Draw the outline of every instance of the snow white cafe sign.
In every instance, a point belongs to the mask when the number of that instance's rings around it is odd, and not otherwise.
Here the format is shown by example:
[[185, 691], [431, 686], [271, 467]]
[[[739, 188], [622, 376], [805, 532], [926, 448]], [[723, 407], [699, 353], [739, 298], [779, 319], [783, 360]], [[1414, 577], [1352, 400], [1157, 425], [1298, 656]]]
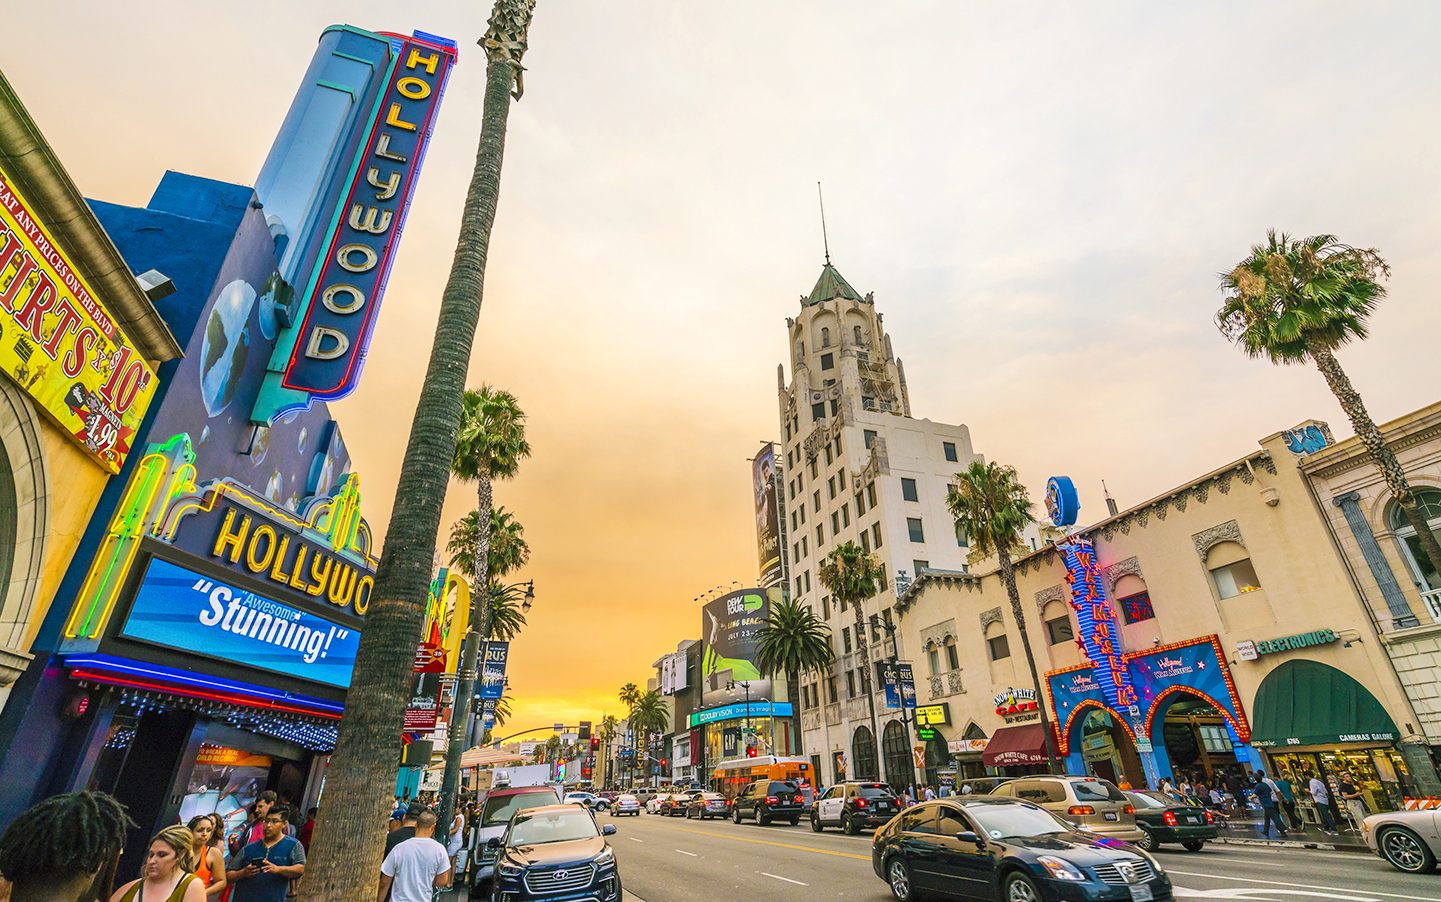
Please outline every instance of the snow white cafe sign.
[[0, 165], [0, 366], [68, 436], [111, 474], [118, 473], [157, 386], [156, 375], [43, 224], [33, 214], [34, 208], [16, 188], [9, 173]]

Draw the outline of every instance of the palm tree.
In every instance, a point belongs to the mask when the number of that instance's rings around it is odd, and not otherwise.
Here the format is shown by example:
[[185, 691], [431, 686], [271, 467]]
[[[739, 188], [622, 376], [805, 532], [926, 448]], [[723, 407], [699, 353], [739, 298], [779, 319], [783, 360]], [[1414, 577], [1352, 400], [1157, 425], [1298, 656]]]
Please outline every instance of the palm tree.
[[1431, 530], [1402, 469], [1333, 353], [1349, 341], [1367, 338], [1369, 316], [1387, 292], [1378, 280], [1389, 276], [1389, 267], [1376, 249], [1359, 249], [1342, 244], [1334, 235], [1319, 235], [1297, 240], [1268, 229], [1266, 244], [1253, 246], [1250, 255], [1220, 277], [1227, 298], [1215, 318], [1221, 332], [1251, 358], [1265, 357], [1275, 364], [1315, 363], [1351, 422], [1357, 436], [1378, 469], [1435, 570], [1441, 574], [1441, 547]]
[[827, 670], [835, 657], [829, 641], [830, 628], [815, 615], [811, 608], [789, 598], [771, 604], [767, 621], [757, 634], [756, 664], [761, 673], [769, 678], [781, 673], [787, 677], [788, 696], [793, 704], [796, 735], [804, 748], [799, 703], [799, 677], [802, 672]]
[[[648, 739], [650, 732], [663, 732], [669, 728], [670, 720], [663, 698], [658, 690], [650, 690], [641, 695], [637, 701], [633, 715], [633, 726], [637, 731], [637, 741], [641, 748], [645, 748], [646, 762], [645, 768], [648, 773], [649, 750], [650, 746]], [[640, 736], [645, 736], [647, 740], [641, 743]]]
[[[997, 553], [1001, 577], [1008, 595], [1037, 697], [1042, 698], [1042, 686], [1030, 643], [1012, 565], [1011, 552], [1022, 547], [1022, 532], [1027, 525], [1035, 522], [1026, 489], [1018, 482], [1015, 468], [990, 462], [973, 461], [966, 470], [955, 475], [956, 485], [947, 498], [947, 505], [954, 518], [957, 535], [968, 535], [973, 549], [983, 555]], [[1053, 738], [1045, 704], [1039, 706], [1050, 772], [1057, 773], [1057, 765]]]
[[[612, 758], [612, 746], [620, 723], [614, 715], [605, 714], [600, 724], [600, 735], [604, 746], [603, 751], [608, 767], [601, 772], [607, 784], [614, 785], [614, 774], [609, 771], [608, 763]], [[596, 761], [596, 767], [601, 768], [601, 761]]]
[[[504, 575], [528, 563], [530, 550], [523, 536], [524, 528], [502, 505], [492, 508], [488, 553], [488, 576], [492, 578]], [[452, 526], [446, 549], [451, 567], [457, 572], [472, 575], [476, 572], [475, 554], [479, 538], [477, 527], [479, 511], [472, 511]]]
[[490, 600], [490, 638], [500, 641], [511, 641], [527, 622], [523, 610], [526, 584], [504, 585], [498, 580], [492, 580], [487, 594]]
[[546, 757], [549, 762], [554, 763], [561, 749], [562, 743], [559, 735], [553, 733], [547, 740], [545, 744]]
[[628, 728], [632, 733], [632, 742], [638, 746], [638, 731], [635, 721], [635, 708], [643, 695], [634, 682], [628, 682], [620, 689], [619, 700], [627, 707], [628, 713], [627, 718]]
[[483, 43], [488, 57], [480, 142], [464, 205], [456, 251], [440, 305], [437, 326], [398, 481], [386, 537], [327, 780], [329, 793], [313, 839], [311, 863], [301, 891], [304, 902], [351, 902], [375, 891], [384, 847], [384, 834], [375, 830], [390, 805], [414, 654], [423, 626], [435, 546], [462, 412], [462, 396], [481, 306], [489, 241], [496, 211], [510, 101], [522, 93], [522, 62], [535, 0], [496, 0]]
[[[817, 572], [819, 582], [839, 604], [849, 604], [854, 608], [857, 654], [862, 664], [860, 668], [862, 688], [867, 700], [871, 723], [873, 744], [876, 750], [876, 767], [879, 768], [880, 735], [875, 710], [864, 608], [864, 602], [876, 594], [879, 581], [884, 572], [884, 566], [876, 556], [865, 551], [853, 542], [849, 541], [832, 549]], [[857, 774], [859, 779], [879, 779], [879, 773], [865, 775]]]

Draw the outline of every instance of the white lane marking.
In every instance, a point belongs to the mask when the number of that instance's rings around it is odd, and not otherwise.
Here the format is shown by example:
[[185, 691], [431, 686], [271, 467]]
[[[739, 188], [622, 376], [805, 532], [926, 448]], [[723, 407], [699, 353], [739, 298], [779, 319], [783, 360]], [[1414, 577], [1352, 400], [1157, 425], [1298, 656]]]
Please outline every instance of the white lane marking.
[[1173, 885], [1173, 895], [1194, 898], [1251, 900], [1249, 902], [1262, 902], [1273, 895], [1285, 895], [1342, 900], [1346, 902], [1380, 902], [1374, 898], [1305, 890], [1249, 888], [1227, 888], [1208, 890], [1198, 890], [1185, 888]]
[[641, 842], [643, 843], [644, 841], [638, 838], [634, 837], [630, 837], [628, 838], [632, 840], [630, 841]]
[[808, 884], [788, 878], [772, 874], [766, 872], [762, 872], [763, 876], [766, 876], [794, 884], [804, 886], [808, 886]]
[[698, 857], [697, 853], [692, 853], [684, 850], [676, 849], [675, 851], [681, 854], [687, 855], [691, 857]]
[[1279, 867], [1284, 868], [1289, 867], [1293, 867], [1293, 865], [1274, 862], [1269, 862], [1251, 859], [1234, 858], [1227, 855], [1224, 860], [1228, 863], [1233, 862], [1260, 866]]
[[[1167, 873], [1172, 875], [1193, 876], [1208, 879], [1219, 879], [1255, 883], [1281, 887], [1291, 887], [1308, 890], [1320, 890], [1315, 895], [1325, 895], [1330, 888], [1304, 884], [1288, 883], [1252, 878], [1236, 877], [1224, 875], [1189, 872], [1167, 869]], [[1418, 902], [1438, 902], [1437, 897], [1424, 897], [1373, 891], [1365, 891], [1371, 896], [1411, 900]], [[1188, 892], [1202, 893], [1211, 891], [1196, 890]]]

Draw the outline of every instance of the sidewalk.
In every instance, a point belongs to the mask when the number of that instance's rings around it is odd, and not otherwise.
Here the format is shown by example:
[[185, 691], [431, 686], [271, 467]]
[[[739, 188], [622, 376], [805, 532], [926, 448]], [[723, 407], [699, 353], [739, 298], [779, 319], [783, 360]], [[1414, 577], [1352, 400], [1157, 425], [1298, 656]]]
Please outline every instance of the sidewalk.
[[1269, 839], [1261, 831], [1262, 819], [1257, 812], [1247, 811], [1244, 815], [1234, 814], [1229, 817], [1229, 824], [1223, 824], [1218, 817], [1217, 823], [1219, 835], [1215, 842], [1240, 845], [1258, 845], [1289, 848], [1302, 848], [1371, 853], [1361, 835], [1347, 824], [1339, 827], [1338, 836], [1323, 833], [1317, 825], [1305, 824], [1301, 830], [1290, 830], [1284, 839], [1278, 837], [1274, 829]]

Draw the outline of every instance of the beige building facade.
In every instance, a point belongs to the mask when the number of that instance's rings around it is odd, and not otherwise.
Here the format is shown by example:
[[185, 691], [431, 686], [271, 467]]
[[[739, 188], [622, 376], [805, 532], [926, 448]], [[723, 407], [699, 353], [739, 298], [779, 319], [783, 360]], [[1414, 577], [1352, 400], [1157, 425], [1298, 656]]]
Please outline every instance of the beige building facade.
[[[951, 754], [956, 779], [1035, 772], [1047, 766], [1041, 710], [1051, 722], [1057, 757], [1069, 773], [1093, 773], [1135, 786], [1183, 776], [1207, 782], [1259, 768], [1296, 777], [1313, 771], [1332, 782], [1342, 768], [1359, 776], [1372, 811], [1398, 807], [1406, 796], [1441, 790], [1428, 748], [1436, 739], [1437, 621], [1417, 585], [1432, 586], [1409, 563], [1372, 465], [1357, 461], [1351, 444], [1333, 445], [1326, 425], [1312, 421], [1262, 439], [1256, 451], [1166, 493], [1083, 528], [1016, 561], [1022, 615], [1042, 685], [1033, 683], [1018, 624], [998, 573], [923, 572], [895, 602], [903, 648], [912, 649], [920, 706], [945, 706], [934, 742]], [[1349, 532], [1346, 510], [1332, 501], [1356, 493], [1410, 616], [1365, 579], [1368, 559]], [[1386, 427], [1400, 436], [1437, 434], [1440, 406]], [[1437, 447], [1427, 458], [1420, 441], [1407, 446], [1403, 464], [1430, 470], [1420, 484], [1441, 486]], [[932, 768], [931, 783], [952, 768]]]

